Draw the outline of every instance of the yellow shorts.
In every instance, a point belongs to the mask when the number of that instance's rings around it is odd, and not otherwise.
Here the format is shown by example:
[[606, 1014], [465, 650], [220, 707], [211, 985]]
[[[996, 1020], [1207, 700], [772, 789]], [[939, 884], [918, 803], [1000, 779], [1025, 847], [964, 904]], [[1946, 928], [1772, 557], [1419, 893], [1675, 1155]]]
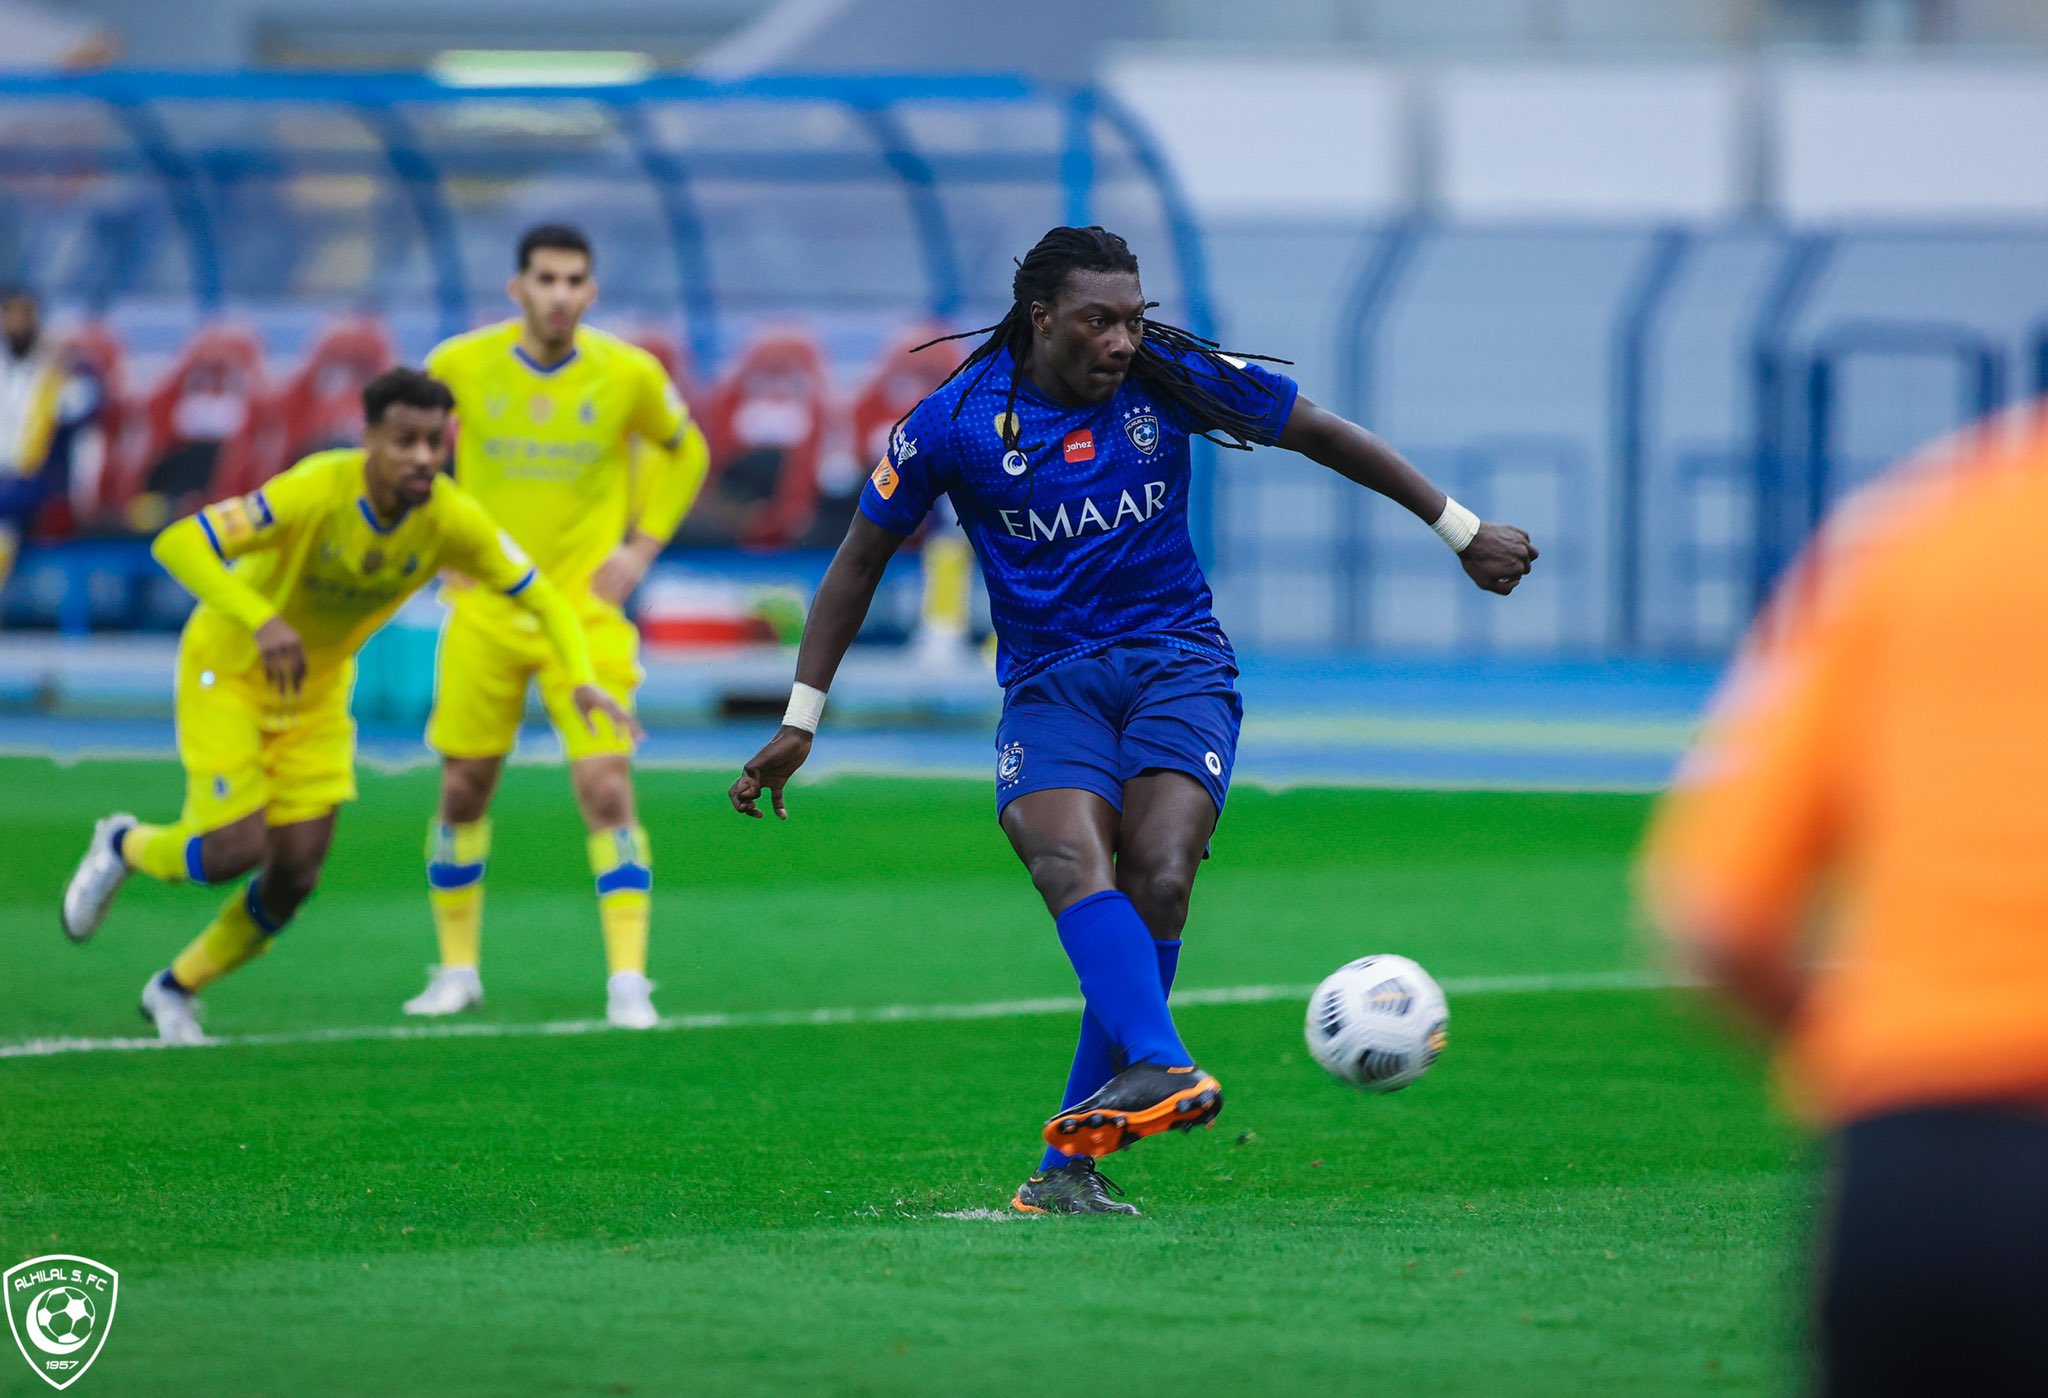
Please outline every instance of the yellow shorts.
[[356, 731], [347, 706], [348, 686], [344, 683], [326, 684], [293, 711], [283, 712], [264, 702], [261, 692], [242, 678], [213, 670], [202, 658], [180, 656], [176, 695], [177, 744], [188, 782], [181, 823], [202, 833], [220, 828], [261, 810], [268, 825], [279, 826], [317, 819], [357, 796], [354, 766]]
[[[455, 604], [444, 623], [438, 648], [435, 704], [427, 729], [427, 744], [446, 758], [502, 757], [512, 751], [525, 714], [528, 686], [537, 679], [543, 704], [569, 761], [633, 752], [632, 738], [601, 715], [594, 715], [595, 733], [572, 704], [573, 688], [535, 621], [524, 611], [493, 606], [495, 598]], [[580, 609], [580, 613], [598, 684], [629, 711], [641, 677], [638, 630], [617, 611]]]

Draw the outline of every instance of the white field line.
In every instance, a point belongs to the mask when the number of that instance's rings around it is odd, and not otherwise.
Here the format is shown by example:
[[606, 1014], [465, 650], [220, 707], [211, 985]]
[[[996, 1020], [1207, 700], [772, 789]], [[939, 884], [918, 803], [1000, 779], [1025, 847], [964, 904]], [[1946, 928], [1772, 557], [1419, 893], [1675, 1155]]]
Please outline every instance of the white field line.
[[[1071, 1015], [1081, 1010], [1082, 1001], [1074, 996], [972, 1003], [825, 1008], [804, 1010], [688, 1014], [663, 1017], [655, 1028], [674, 1031], [979, 1020], [1037, 1015]], [[200, 1047], [260, 1047], [469, 1038], [510, 1038], [572, 1036], [609, 1032], [610, 1027], [602, 1018], [528, 1023], [442, 1022], [361, 1026], [209, 1037]], [[1448, 995], [1494, 995], [1596, 990], [1635, 990], [1664, 988], [1682, 984], [1666, 975], [1642, 971], [1597, 972], [1453, 978], [1442, 983]], [[41, 1037], [0, 1042], [0, 1059], [38, 1058], [68, 1054], [149, 1051], [169, 1047], [154, 1037]], [[1173, 996], [1175, 1006], [1210, 1006], [1307, 1000], [1314, 987], [1305, 985], [1262, 985], [1186, 990]]]
[[[1274, 777], [1258, 771], [1258, 755], [1242, 760], [1231, 788], [1281, 794], [1304, 790], [1342, 790], [1619, 795], [1658, 795], [1666, 789], [1665, 782], [1526, 776], [1496, 778], [1389, 772], [1362, 765], [1346, 768], [1340, 753], [1328, 768], [1310, 776]], [[990, 783], [988, 769], [937, 762], [907, 767], [858, 758], [837, 761], [829, 758], [814, 760], [792, 780], [799, 792], [841, 779], [901, 779]], [[175, 751], [153, 748], [84, 748], [58, 753], [46, 748], [0, 744], [0, 758], [45, 759], [60, 767], [105, 761], [176, 760]], [[735, 764], [690, 757], [653, 758], [636, 755], [633, 766], [638, 771], [689, 774], [738, 771]], [[357, 769], [394, 777], [440, 763], [431, 753], [405, 759], [358, 755]], [[561, 766], [558, 754], [521, 752], [509, 759], [514, 766]]]

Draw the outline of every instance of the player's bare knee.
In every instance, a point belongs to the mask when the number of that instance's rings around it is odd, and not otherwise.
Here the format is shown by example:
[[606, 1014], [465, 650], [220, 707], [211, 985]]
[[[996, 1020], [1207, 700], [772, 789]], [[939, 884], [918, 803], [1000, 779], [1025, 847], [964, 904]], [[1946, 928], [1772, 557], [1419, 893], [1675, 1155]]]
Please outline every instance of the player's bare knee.
[[584, 793], [580, 803], [588, 826], [594, 830], [613, 829], [633, 823], [633, 803], [630, 787], [623, 781], [600, 785]]
[[1187, 920], [1195, 868], [1180, 861], [1138, 864], [1126, 860], [1118, 870], [1118, 886], [1131, 900], [1155, 938], [1171, 939], [1179, 936]]
[[320, 873], [320, 863], [294, 860], [272, 862], [263, 872], [261, 896], [267, 910], [280, 917], [290, 917], [311, 896], [317, 885]]
[[488, 810], [497, 783], [498, 769], [496, 762], [464, 759], [450, 759], [444, 762], [442, 778], [441, 819], [448, 823], [463, 824], [482, 819]]
[[634, 804], [630, 770], [624, 761], [589, 760], [572, 769], [572, 777], [579, 806], [590, 829], [597, 832], [634, 824]]
[[211, 883], [226, 882], [256, 869], [264, 861], [267, 845], [267, 833], [260, 820], [243, 820], [207, 833], [201, 842], [201, 862], [207, 881]]
[[1057, 912], [1091, 892], [1098, 891], [1106, 882], [1095, 858], [1078, 846], [1059, 844], [1032, 852], [1025, 861], [1035, 887], [1048, 907]]
[[444, 783], [441, 805], [441, 816], [444, 822], [455, 824], [466, 824], [482, 818], [489, 805], [488, 792], [475, 781], [465, 780]]
[[1133, 903], [1152, 935], [1158, 939], [1171, 940], [1179, 937], [1184, 929], [1189, 912], [1191, 888], [1185, 884], [1168, 886], [1156, 885], [1143, 891], [1143, 896], [1131, 895]]

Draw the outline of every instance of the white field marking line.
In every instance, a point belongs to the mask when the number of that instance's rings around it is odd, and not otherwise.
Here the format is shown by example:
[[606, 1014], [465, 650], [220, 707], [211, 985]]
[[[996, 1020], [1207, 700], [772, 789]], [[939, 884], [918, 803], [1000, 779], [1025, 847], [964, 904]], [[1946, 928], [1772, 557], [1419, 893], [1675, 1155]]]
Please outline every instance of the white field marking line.
[[[1278, 778], [1259, 775], [1255, 755], [1249, 766], [1233, 776], [1232, 787], [1282, 794], [1300, 790], [1359, 790], [1620, 795], [1656, 795], [1666, 789], [1663, 781], [1519, 777], [1453, 777], [1381, 772], [1370, 769], [1320, 772], [1312, 776]], [[987, 784], [987, 769], [939, 763], [911, 767], [882, 765], [865, 760], [833, 761], [828, 757], [812, 762], [794, 778], [793, 785], [802, 790], [843, 778], [957, 781]], [[85, 748], [59, 753], [43, 747], [0, 745], [0, 758], [44, 759], [62, 768], [98, 761], [177, 760], [170, 749]], [[636, 758], [633, 766], [640, 771], [689, 774], [737, 771], [737, 765], [696, 758]], [[419, 756], [396, 759], [358, 755], [357, 768], [393, 777], [438, 764], [439, 759], [429, 752]], [[509, 762], [516, 766], [561, 766], [560, 756], [546, 753], [515, 753]], [[1617, 753], [1622, 757], [1641, 757], [1642, 753]]]
[[[962, 1021], [1041, 1015], [1072, 1015], [1084, 1007], [1078, 996], [970, 1003], [690, 1014], [663, 1017], [654, 1028], [669, 1031]], [[560, 1037], [610, 1032], [605, 1019], [584, 1019], [529, 1023], [449, 1023], [361, 1026], [210, 1037], [197, 1047], [260, 1047], [471, 1038]], [[1639, 990], [1668, 988], [1687, 984], [1661, 972], [1620, 971], [1451, 978], [1442, 983], [1448, 995], [1494, 995], [1599, 990]], [[82, 1053], [150, 1051], [170, 1047], [157, 1038], [133, 1037], [96, 1038], [59, 1036], [0, 1042], [0, 1059], [35, 1058]], [[1190, 989], [1173, 996], [1175, 1006], [1215, 1006], [1307, 1000], [1316, 987], [1304, 984]]]

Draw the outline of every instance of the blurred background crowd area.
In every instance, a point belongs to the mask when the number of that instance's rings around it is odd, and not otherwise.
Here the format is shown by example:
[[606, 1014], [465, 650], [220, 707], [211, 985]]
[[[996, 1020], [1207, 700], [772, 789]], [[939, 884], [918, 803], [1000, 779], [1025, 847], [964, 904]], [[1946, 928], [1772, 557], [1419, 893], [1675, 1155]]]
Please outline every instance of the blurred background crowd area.
[[[2048, 9], [2016, 0], [1299, 0], [1259, 7], [1199, 0], [952, 5], [920, 0], [607, 0], [314, 4], [309, 0], [0, 0], [0, 279], [10, 290], [13, 424], [0, 420], [0, 502], [22, 537], [0, 625], [61, 633], [169, 630], [185, 603], [150, 567], [140, 541], [162, 523], [356, 433], [359, 382], [448, 335], [510, 314], [503, 288], [522, 227], [568, 217], [592, 234], [602, 295], [591, 321], [648, 347], [668, 366], [713, 443], [713, 481], [641, 607], [668, 581], [748, 619], [719, 638], [785, 639], [890, 425], [957, 362], [960, 345], [907, 354], [931, 335], [989, 324], [1007, 304], [1011, 261], [1056, 222], [1101, 222], [1130, 238], [1163, 316], [1241, 349], [1290, 358], [1307, 393], [1386, 435], [1455, 494], [1544, 542], [1543, 583], [1499, 609], [1465, 587], [1425, 529], [1296, 457], [1205, 453], [1194, 522], [1227, 626], [1245, 646], [1312, 653], [1717, 658], [1828, 502], [1920, 445], [2048, 382]], [[916, 602], [884, 603], [878, 625], [910, 629]], [[37, 398], [30, 367], [61, 374], [62, 392]]]

